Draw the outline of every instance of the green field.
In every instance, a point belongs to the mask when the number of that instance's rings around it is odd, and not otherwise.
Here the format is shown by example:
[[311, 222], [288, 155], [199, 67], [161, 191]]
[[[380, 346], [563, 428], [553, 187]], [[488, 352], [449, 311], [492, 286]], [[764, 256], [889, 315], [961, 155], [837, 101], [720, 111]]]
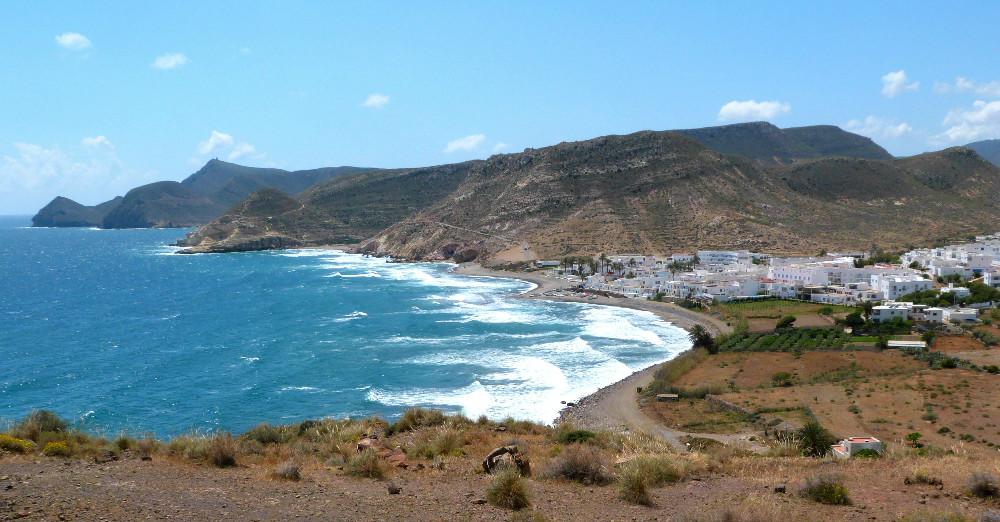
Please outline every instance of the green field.
[[770, 334], [735, 334], [724, 341], [719, 347], [719, 352], [783, 351], [827, 349], [842, 349], [853, 340], [850, 334], [831, 328], [799, 328]]
[[780, 313], [786, 315], [792, 315], [808, 313], [816, 313], [820, 308], [828, 307], [832, 309], [834, 313], [848, 313], [854, 311], [853, 307], [809, 302], [775, 299], [723, 303], [716, 306], [721, 312], [728, 312], [732, 315], [744, 315], [755, 312], [763, 312]]

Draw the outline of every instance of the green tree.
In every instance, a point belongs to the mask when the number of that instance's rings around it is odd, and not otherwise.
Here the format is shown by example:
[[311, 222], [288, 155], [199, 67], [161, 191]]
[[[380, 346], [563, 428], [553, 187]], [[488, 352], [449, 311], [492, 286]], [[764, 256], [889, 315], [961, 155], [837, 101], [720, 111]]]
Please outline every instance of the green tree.
[[789, 315], [781, 318], [777, 323], [775, 329], [781, 329], [788, 328], [792, 326], [796, 319], [794, 315]]
[[831, 433], [815, 421], [809, 421], [796, 433], [798, 440], [798, 445], [803, 454], [807, 456], [820, 457], [824, 456], [830, 452], [830, 448], [834, 441]]
[[883, 334], [878, 337], [875, 343], [875, 347], [880, 350], [888, 349], [889, 346], [888, 343], [889, 340], [887, 336]]
[[692, 343], [694, 348], [705, 348], [710, 354], [714, 354], [718, 353], [718, 348], [712, 335], [705, 327], [699, 324], [695, 324], [691, 329], [688, 336]]
[[927, 345], [929, 348], [933, 342], [933, 341], [937, 334], [934, 330], [928, 330], [922, 334], [921, 338]]
[[847, 326], [853, 328], [858, 328], [864, 325], [866, 323], [862, 317], [860, 312], [854, 312], [847, 315], [843, 322]]
[[870, 301], [865, 301], [861, 303], [860, 307], [861, 311], [864, 316], [866, 323], [870, 321], [874, 306], [873, 302], [869, 300]]

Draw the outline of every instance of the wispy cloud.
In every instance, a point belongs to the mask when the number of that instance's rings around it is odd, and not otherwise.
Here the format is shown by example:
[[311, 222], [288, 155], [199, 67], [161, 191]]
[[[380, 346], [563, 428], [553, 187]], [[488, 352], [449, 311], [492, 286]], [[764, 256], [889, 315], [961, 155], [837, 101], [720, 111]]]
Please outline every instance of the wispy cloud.
[[203, 155], [212, 153], [217, 150], [230, 147], [234, 144], [234, 140], [231, 135], [213, 130], [208, 140], [199, 143], [196, 149], [198, 153]]
[[954, 83], [942, 82], [936, 82], [934, 86], [934, 92], [941, 94], [963, 93], [968, 92], [983, 96], [993, 98], [1000, 97], [1000, 80], [996, 80], [982, 83], [978, 83], [973, 80], [963, 77], [957, 77]]
[[105, 149], [113, 151], [114, 150], [114, 146], [104, 135], [93, 137], [84, 137], [81, 141], [82, 145], [90, 149]]
[[480, 147], [486, 139], [486, 136], [482, 134], [474, 134], [454, 140], [448, 143], [444, 150], [444, 153], [452, 153], [462, 151], [471, 151]]
[[389, 103], [390, 99], [390, 96], [378, 93], [371, 93], [365, 100], [362, 105], [366, 107], [377, 108], [381, 108]]
[[170, 54], [165, 54], [156, 58], [150, 66], [163, 70], [173, 69], [186, 64], [190, 61], [186, 55], [179, 53], [172, 53]]
[[985, 102], [981, 100], [975, 102], [970, 110], [961, 109], [949, 111], [941, 124], [947, 128], [941, 133], [931, 138], [932, 143], [938, 145], [950, 143], [966, 143], [979, 140], [996, 138], [1000, 137], [1000, 101]]
[[732, 101], [723, 105], [718, 114], [718, 121], [735, 121], [766, 120], [774, 118], [780, 114], [789, 112], [791, 108], [790, 104], [777, 101], [768, 101], [758, 102], [754, 100], [749, 100], [745, 101]]
[[872, 116], [868, 116], [864, 120], [856, 119], [851, 120], [844, 126], [845, 130], [866, 136], [871, 138], [890, 139], [896, 139], [913, 132], [913, 127], [904, 122], [896, 124], [893, 120]]
[[494, 151], [492, 152], [499, 152], [504, 150], [508, 148], [508, 144], [507, 144], [503, 142], [497, 142], [494, 146], [492, 150]]
[[56, 43], [62, 47], [72, 50], [82, 50], [91, 47], [91, 41], [83, 35], [78, 33], [68, 32], [57, 36], [55, 38]]
[[885, 97], [893, 98], [908, 90], [915, 90], [919, 88], [919, 82], [910, 82], [904, 70], [888, 73], [882, 77], [883, 87], [881, 92]]
[[234, 161], [246, 156], [253, 156], [251, 157], [263, 156], [257, 154], [256, 148], [252, 145], [248, 143], [238, 143], [233, 149], [228, 158], [229, 161]]

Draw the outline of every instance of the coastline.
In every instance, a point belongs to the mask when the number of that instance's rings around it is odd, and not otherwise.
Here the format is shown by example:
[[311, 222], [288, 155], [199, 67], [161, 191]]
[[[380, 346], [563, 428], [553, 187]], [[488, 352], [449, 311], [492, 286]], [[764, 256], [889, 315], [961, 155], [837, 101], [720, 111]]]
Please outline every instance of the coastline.
[[[636, 388], [648, 386], [659, 363], [637, 370], [622, 380], [609, 384], [563, 408], [553, 423], [568, 422], [579, 428], [594, 430], [629, 431], [642, 431], [665, 439], [676, 447], [684, 447], [679, 438], [688, 434], [667, 428], [645, 415], [639, 408], [636, 401]], [[551, 296], [542, 294], [553, 292], [569, 292], [572, 285], [569, 281], [554, 278], [531, 272], [516, 272], [490, 269], [472, 262], [457, 265], [453, 272], [464, 275], [510, 278], [534, 283], [538, 286], [513, 298], [586, 303], [607, 306], [612, 306], [652, 312], [664, 321], [689, 331], [694, 325], [702, 325], [715, 335], [731, 331], [723, 321], [687, 310], [672, 303], [657, 302], [636, 299], [600, 297], [593, 299], [572, 294]]]

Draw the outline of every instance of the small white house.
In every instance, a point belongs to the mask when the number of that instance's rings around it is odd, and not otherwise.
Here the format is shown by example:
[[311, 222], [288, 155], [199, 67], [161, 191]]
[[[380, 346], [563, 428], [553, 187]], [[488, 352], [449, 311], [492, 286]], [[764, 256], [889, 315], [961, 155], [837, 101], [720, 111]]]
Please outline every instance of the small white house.
[[978, 310], [971, 308], [947, 308], [943, 310], [943, 320], [949, 322], [953, 321], [968, 322], [976, 322], [978, 317]]
[[835, 457], [842, 459], [847, 459], [862, 450], [867, 449], [873, 450], [881, 454], [882, 452], [882, 442], [874, 437], [852, 437], [842, 440], [831, 447], [832, 453]]
[[964, 287], [955, 287], [953, 283], [949, 283], [948, 287], [940, 289], [940, 293], [943, 297], [945, 294], [949, 294], [948, 297], [954, 296], [955, 298], [960, 299], [968, 296], [972, 293], [968, 288]]
[[883, 305], [873, 306], [871, 317], [872, 322], [883, 322], [892, 320], [896, 318], [900, 318], [905, 320], [909, 318], [910, 310], [913, 306], [913, 303], [903, 302], [890, 302]]

